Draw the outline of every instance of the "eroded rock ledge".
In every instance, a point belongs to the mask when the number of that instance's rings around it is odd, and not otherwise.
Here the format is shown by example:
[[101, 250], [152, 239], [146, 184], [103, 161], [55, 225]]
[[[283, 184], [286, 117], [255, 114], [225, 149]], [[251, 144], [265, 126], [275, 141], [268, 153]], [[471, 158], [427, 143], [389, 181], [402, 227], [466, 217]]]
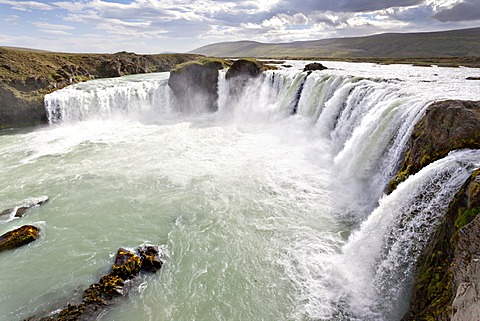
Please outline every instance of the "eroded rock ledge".
[[[480, 169], [476, 169], [451, 202], [438, 227], [431, 237], [414, 269], [414, 282], [411, 294], [410, 309], [401, 321], [434, 320], [474, 321], [480, 312], [480, 219], [477, 215], [480, 211]], [[416, 125], [409, 144], [409, 149], [399, 173], [389, 184], [389, 191], [393, 191], [397, 185], [432, 162], [446, 156], [452, 150], [467, 148], [480, 149], [480, 101], [440, 101], [429, 106], [422, 120]]]

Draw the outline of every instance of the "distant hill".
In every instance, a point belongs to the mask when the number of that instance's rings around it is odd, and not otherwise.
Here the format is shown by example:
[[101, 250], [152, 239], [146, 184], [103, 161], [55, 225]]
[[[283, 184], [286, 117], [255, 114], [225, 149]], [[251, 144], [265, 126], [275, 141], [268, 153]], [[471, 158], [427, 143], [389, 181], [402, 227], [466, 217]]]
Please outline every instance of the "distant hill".
[[274, 58], [297, 57], [301, 58], [314, 57], [348, 58], [363, 57], [373, 58], [378, 57], [451, 57], [480, 56], [480, 28], [465, 29], [437, 32], [415, 33], [388, 33], [362, 37], [338, 38], [309, 41], [302, 41], [287, 43], [262, 43], [251, 41], [225, 42], [208, 45], [191, 51], [193, 53], [219, 57], [241, 57]]
[[21, 47], [7, 46], [0, 46], [0, 49], [5, 49], [18, 50], [22, 51], [39, 52], [47, 52], [49, 51], [44, 50], [28, 48]]

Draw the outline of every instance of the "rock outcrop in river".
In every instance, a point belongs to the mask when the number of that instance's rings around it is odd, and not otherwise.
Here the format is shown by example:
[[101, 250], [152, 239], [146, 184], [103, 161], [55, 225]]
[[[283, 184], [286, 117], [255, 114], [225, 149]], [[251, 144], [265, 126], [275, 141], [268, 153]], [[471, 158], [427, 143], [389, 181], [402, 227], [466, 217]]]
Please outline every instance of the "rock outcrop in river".
[[249, 80], [254, 79], [260, 77], [265, 69], [264, 65], [260, 62], [256, 60], [252, 59], [239, 59], [234, 62], [226, 72], [226, 78], [228, 81], [230, 94], [234, 96], [235, 95], [240, 95]]
[[24, 225], [24, 226], [8, 232], [0, 236], [0, 252], [7, 250], [14, 249], [32, 242], [38, 239], [40, 231], [37, 227], [30, 225]]
[[[417, 263], [414, 272], [414, 282], [411, 295], [410, 309], [402, 321], [425, 320], [474, 320], [480, 310], [480, 280], [479, 276], [480, 266], [480, 219], [477, 215], [480, 211], [480, 170], [476, 170], [455, 196], [436, 231], [432, 234], [428, 243]], [[464, 101], [442, 101], [431, 105], [420, 122], [416, 125], [410, 141], [410, 147], [401, 170], [390, 184], [390, 190], [394, 189], [399, 182], [405, 180], [407, 176], [415, 173], [430, 163], [445, 156], [452, 150], [466, 148], [480, 148], [480, 102]]]
[[132, 53], [122, 52], [114, 54], [73, 54], [46, 52], [38, 52], [0, 48], [0, 129], [14, 127], [31, 126], [47, 122], [43, 99], [44, 95], [55, 90], [77, 82], [99, 78], [115, 77], [124, 75], [140, 73], [169, 71], [178, 64], [201, 57], [200, 55], [186, 54], [140, 55]]
[[96, 314], [106, 307], [112, 304], [116, 298], [123, 297], [126, 293], [126, 287], [127, 281], [134, 278], [142, 271], [155, 273], [161, 267], [163, 263], [160, 257], [160, 252], [158, 246], [146, 245], [138, 248], [136, 253], [132, 251], [122, 248], [118, 250], [111, 272], [103, 277], [97, 282], [89, 286], [83, 293], [81, 303], [77, 304], [69, 304], [62, 310], [51, 314], [45, 317], [32, 317], [27, 320], [31, 321], [55, 321], [92, 320]]
[[218, 71], [226, 67], [226, 61], [219, 59], [203, 59], [184, 63], [177, 66], [175, 69], [171, 70], [168, 85], [172, 90], [177, 100], [177, 106], [186, 111], [201, 111], [205, 109], [215, 112], [218, 108]]

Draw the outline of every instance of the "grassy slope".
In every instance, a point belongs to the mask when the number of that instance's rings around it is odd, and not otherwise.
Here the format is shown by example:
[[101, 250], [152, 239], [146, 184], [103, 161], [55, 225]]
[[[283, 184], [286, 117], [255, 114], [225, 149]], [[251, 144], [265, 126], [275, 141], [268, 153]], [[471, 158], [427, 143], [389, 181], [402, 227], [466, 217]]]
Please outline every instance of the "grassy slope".
[[339, 58], [392, 57], [449, 57], [480, 56], [480, 28], [441, 32], [396, 34], [383, 34], [364, 37], [325, 39], [324, 40], [269, 44], [247, 41], [213, 44], [193, 50], [192, 53], [223, 57], [239, 57], [246, 56], [264, 58], [270, 57], [275, 58], [296, 57], [300, 58], [311, 57]]

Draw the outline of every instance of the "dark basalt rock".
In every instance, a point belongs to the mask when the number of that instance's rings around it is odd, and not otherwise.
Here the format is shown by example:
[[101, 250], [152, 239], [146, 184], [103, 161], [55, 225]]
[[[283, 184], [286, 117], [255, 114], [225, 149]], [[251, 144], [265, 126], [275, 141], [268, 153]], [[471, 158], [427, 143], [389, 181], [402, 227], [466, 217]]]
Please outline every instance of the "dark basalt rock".
[[229, 90], [230, 95], [234, 96], [238, 96], [242, 94], [243, 90], [248, 82], [253, 79], [263, 76], [263, 71], [265, 70], [265, 66], [260, 62], [256, 60], [252, 59], [239, 59], [232, 64], [229, 68], [226, 74], [226, 78], [228, 82]]
[[14, 249], [32, 242], [38, 239], [40, 231], [37, 227], [30, 225], [24, 225], [24, 226], [8, 232], [0, 236], [0, 252], [5, 250]]
[[195, 111], [205, 109], [214, 112], [218, 110], [218, 71], [224, 68], [224, 62], [217, 60], [204, 59], [185, 63], [179, 65], [174, 69], [170, 73], [168, 84], [172, 90], [177, 100], [178, 108], [184, 111]]
[[160, 252], [158, 246], [150, 245], [145, 245], [137, 248], [138, 254], [123, 248], [118, 249], [111, 273], [101, 277], [99, 281], [91, 285], [83, 292], [82, 301], [78, 304], [68, 304], [65, 308], [46, 317], [32, 317], [27, 320], [34, 321], [58, 321], [91, 320], [98, 314], [100, 310], [114, 303], [116, 299], [126, 295], [127, 289], [127, 281], [138, 275], [140, 271], [155, 272], [161, 267], [163, 263], [160, 258]]
[[467, 77], [466, 80], [480, 80], [480, 77]]
[[226, 74], [226, 79], [237, 78], [254, 78], [258, 77], [262, 74], [263, 70], [263, 64], [256, 60], [246, 59], [239, 59], [232, 64], [229, 68]]
[[428, 107], [424, 116], [415, 127], [409, 142], [409, 149], [400, 171], [390, 182], [387, 191], [389, 194], [393, 190], [410, 175], [417, 173], [420, 169], [437, 160], [444, 157], [451, 151], [459, 149], [469, 148], [476, 149], [480, 148], [480, 101], [466, 101], [448, 100], [434, 103]]
[[311, 71], [322, 70], [329, 69], [320, 63], [314, 62], [316, 63], [311, 63], [306, 65], [303, 70], [304, 72]]
[[141, 269], [145, 271], [154, 273], [162, 267], [163, 263], [160, 257], [160, 252], [158, 246], [149, 245], [145, 245], [137, 249], [137, 250], [142, 260], [142, 264]]

